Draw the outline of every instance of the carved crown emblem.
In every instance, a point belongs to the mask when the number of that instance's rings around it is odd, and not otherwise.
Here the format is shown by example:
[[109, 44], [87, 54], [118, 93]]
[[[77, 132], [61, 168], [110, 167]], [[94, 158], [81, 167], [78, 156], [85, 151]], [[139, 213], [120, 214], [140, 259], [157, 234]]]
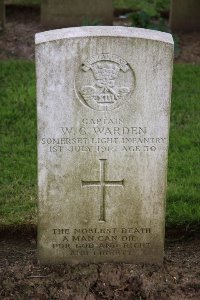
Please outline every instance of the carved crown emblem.
[[129, 94], [131, 89], [126, 82], [126, 86], [121, 85], [120, 78], [120, 73], [130, 73], [130, 68], [126, 61], [115, 55], [107, 54], [103, 54], [93, 57], [82, 65], [82, 69], [84, 72], [88, 73], [90, 80], [86, 85], [82, 85], [79, 89], [79, 93], [82, 97], [87, 105], [91, 108], [98, 110], [110, 110], [121, 105], [127, 94]]
[[117, 78], [119, 73], [120, 69], [117, 65], [110, 64], [106, 62], [107, 63], [98, 63], [91, 68], [93, 72], [94, 76], [97, 80], [113, 80]]

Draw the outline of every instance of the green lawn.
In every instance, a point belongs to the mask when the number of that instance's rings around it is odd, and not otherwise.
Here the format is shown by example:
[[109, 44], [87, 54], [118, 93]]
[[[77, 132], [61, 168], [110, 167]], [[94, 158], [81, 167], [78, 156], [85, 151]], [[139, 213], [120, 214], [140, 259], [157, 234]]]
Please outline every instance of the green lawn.
[[[0, 63], [0, 96], [2, 108], [1, 111], [1, 143], [0, 152], [1, 174], [0, 205], [0, 224], [5, 225], [32, 224], [36, 223], [36, 209], [37, 205], [36, 186], [37, 163], [36, 148], [36, 110], [35, 81], [34, 64], [30, 62], [18, 61], [5, 61]], [[168, 180], [167, 209], [167, 225], [190, 224], [196, 224], [200, 222], [200, 158], [199, 152], [200, 146], [200, 79], [200, 66], [190, 65], [175, 65], [174, 70], [172, 104]]]
[[33, 63], [16, 61], [7, 62], [0, 62], [0, 84], [1, 114], [1, 138], [0, 159], [1, 167], [0, 210], [0, 224], [10, 224], [35, 222], [36, 208], [36, 115], [35, 80], [34, 67]]
[[200, 222], [200, 65], [175, 65], [174, 71], [172, 97], [171, 118], [170, 144], [169, 153], [168, 183], [167, 206], [167, 221], [169, 224], [180, 223], [195, 223]]

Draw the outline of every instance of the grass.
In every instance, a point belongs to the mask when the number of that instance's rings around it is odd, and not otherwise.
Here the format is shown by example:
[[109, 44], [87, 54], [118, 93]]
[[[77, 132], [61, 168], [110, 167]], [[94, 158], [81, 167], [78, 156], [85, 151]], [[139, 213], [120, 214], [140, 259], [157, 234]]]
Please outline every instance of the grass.
[[[1, 113], [1, 144], [0, 148], [1, 154], [0, 159], [1, 167], [0, 212], [0, 225], [34, 224], [36, 221], [36, 203], [37, 199], [36, 192], [37, 172], [36, 167], [37, 163], [36, 152], [36, 116], [35, 81], [34, 64], [30, 62], [18, 61], [2, 61], [0, 64], [0, 97], [2, 106]], [[200, 67], [193, 65], [175, 65], [173, 83], [171, 123], [169, 159], [168, 185], [167, 202], [167, 225], [172, 226], [176, 225], [195, 224], [200, 223], [200, 197], [199, 193], [200, 187], [200, 157], [199, 153], [200, 141], [200, 124], [199, 120], [200, 104], [199, 98], [200, 90]]]
[[200, 91], [200, 66], [184, 65], [175, 65], [172, 96], [171, 123], [169, 157], [168, 187], [167, 204], [167, 220], [169, 224], [177, 223], [181, 224], [185, 222], [190, 223], [200, 222], [200, 116], [200, 103], [199, 99]]
[[32, 63], [12, 61], [8, 61], [0, 63], [0, 81], [1, 117], [1, 156], [0, 161], [2, 168], [1, 172], [0, 207], [0, 224], [15, 224], [35, 222], [36, 208], [36, 138], [35, 83], [34, 65]]

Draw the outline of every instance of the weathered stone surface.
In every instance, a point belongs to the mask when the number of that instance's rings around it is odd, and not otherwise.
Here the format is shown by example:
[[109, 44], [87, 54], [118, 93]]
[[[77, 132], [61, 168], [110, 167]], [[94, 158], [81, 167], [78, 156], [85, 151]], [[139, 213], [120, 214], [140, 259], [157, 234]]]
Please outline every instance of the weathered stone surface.
[[38, 143], [39, 205], [38, 243], [40, 260], [45, 263], [66, 262], [136, 262], [161, 263], [163, 258], [166, 181], [168, 139], [173, 51], [173, 41], [170, 34], [142, 29], [119, 27], [82, 27], [44, 32], [36, 35], [37, 91], [38, 111]]
[[64, 27], [84, 25], [84, 22], [92, 22], [97, 21], [103, 24], [107, 25], [111, 25], [113, 20], [113, 5], [112, 0], [78, 0], [42, 0], [41, 5], [41, 22], [42, 24], [51, 28], [59, 28]]
[[192, 31], [200, 31], [200, 1], [198, 0], [171, 0], [170, 21], [170, 26], [172, 30], [177, 31], [191, 32]]

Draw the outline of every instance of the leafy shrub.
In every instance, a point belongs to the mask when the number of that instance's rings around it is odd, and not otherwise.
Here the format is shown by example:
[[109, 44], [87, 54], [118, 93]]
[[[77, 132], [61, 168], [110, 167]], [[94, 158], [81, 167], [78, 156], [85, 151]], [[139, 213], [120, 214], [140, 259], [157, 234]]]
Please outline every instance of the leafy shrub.
[[97, 26], [102, 24], [100, 20], [98, 19], [92, 19], [94, 20], [87, 18], [89, 17], [84, 17], [81, 23], [81, 26]]
[[154, 16], [158, 16], [160, 12], [169, 10], [170, 2], [170, 0], [114, 0], [114, 7], [119, 8], [125, 8], [135, 10], [141, 10], [153, 17]]

